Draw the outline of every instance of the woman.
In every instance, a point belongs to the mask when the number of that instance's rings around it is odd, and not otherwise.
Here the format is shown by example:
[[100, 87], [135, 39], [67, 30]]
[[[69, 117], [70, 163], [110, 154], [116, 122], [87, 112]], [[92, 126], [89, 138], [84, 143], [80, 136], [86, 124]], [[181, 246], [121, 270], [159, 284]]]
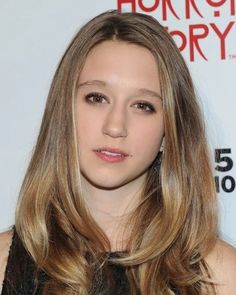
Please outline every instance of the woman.
[[236, 256], [234, 248], [219, 240], [217, 230], [217, 211], [215, 191], [203, 124], [190, 75], [185, 63], [172, 39], [161, 25], [150, 16], [139, 14], [110, 11], [98, 16], [86, 24], [75, 37], [63, 57], [53, 79], [39, 136], [21, 191], [16, 217], [16, 224], [12, 231], [1, 234], [1, 269], [3, 285], [2, 294], [166, 294], [231, 294], [235, 294]]

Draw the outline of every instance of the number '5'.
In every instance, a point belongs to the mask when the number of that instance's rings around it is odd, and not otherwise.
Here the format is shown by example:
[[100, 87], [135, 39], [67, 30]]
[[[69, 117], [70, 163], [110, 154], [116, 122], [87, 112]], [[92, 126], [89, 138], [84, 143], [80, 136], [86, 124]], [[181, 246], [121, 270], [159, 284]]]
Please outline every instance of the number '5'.
[[225, 165], [221, 166], [220, 165], [216, 165], [215, 170], [223, 172], [231, 170], [233, 166], [233, 160], [228, 156], [224, 156], [221, 154], [229, 154], [231, 153], [231, 149], [227, 148], [229, 149], [215, 149], [215, 162], [218, 163], [225, 163]]

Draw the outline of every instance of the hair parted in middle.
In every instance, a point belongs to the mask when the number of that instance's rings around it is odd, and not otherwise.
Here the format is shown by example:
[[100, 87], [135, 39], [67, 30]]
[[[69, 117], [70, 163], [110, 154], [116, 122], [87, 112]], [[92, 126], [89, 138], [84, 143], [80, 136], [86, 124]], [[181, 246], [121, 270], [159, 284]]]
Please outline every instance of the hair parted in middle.
[[[79, 148], [76, 131], [77, 118], [75, 114], [76, 96], [79, 76], [88, 55], [92, 48], [104, 41], [125, 42], [136, 44], [147, 48], [155, 58], [159, 73], [163, 103], [165, 134], [165, 142], [161, 165], [157, 174], [154, 168], [150, 167], [140, 203], [130, 218], [133, 229], [129, 238], [126, 252], [113, 261], [126, 266], [130, 285], [130, 294], [166, 295], [172, 294], [170, 286], [176, 287], [182, 294], [201, 295], [203, 290], [210, 290], [214, 293], [207, 265], [204, 258], [214, 245], [217, 235], [217, 210], [214, 184], [202, 116], [197, 101], [193, 84], [186, 64], [172, 38], [162, 26], [153, 17], [138, 13], [120, 13], [116, 11], [108, 11], [94, 18], [81, 28], [67, 49], [59, 65], [52, 82], [40, 131], [34, 152], [22, 186], [16, 218], [16, 228], [27, 250], [36, 262], [50, 277], [45, 290], [45, 294], [50, 291], [54, 294], [88, 294], [91, 290], [93, 272], [97, 265], [99, 254], [104, 253], [110, 249], [109, 241], [102, 229], [96, 224], [84, 202], [80, 181], [80, 173], [78, 156]], [[105, 263], [102, 254], [100, 263]]]

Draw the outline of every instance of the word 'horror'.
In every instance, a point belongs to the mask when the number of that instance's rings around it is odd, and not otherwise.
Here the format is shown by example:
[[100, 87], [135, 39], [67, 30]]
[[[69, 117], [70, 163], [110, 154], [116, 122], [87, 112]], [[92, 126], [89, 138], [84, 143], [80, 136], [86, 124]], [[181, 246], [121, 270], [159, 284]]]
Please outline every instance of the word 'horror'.
[[[208, 39], [211, 39], [211, 43], [216, 42], [214, 47], [217, 51], [218, 57], [222, 60], [224, 60], [233, 53], [236, 53], [236, 45], [232, 53], [228, 55], [227, 44], [236, 44], [235, 40], [236, 30], [235, 20], [236, 10], [236, 0], [206, 0], [201, 3], [201, 8], [198, 0], [184, 0], [180, 3], [178, 2], [178, 11], [177, 8], [177, 1], [169, 0], [154, 0], [150, 1], [140, 0], [117, 0], [117, 8], [120, 12], [127, 9], [133, 12], [140, 11], [146, 13], [152, 13], [157, 12], [158, 16], [157, 19], [162, 20], [165, 27], [175, 40], [178, 47], [181, 52], [187, 51], [187, 54], [190, 61], [195, 61], [196, 58], [201, 58], [207, 61], [211, 53], [207, 44]], [[224, 14], [228, 13], [227, 21], [225, 21], [225, 16], [221, 18], [221, 9], [224, 9]], [[174, 30], [171, 26], [170, 21], [172, 17], [174, 20]], [[178, 22], [182, 21], [181, 26], [178, 27]], [[210, 17], [213, 16], [213, 21], [209, 21]], [[200, 20], [196, 22], [196, 16]], [[208, 14], [207, 16], [204, 16], [204, 12]]]

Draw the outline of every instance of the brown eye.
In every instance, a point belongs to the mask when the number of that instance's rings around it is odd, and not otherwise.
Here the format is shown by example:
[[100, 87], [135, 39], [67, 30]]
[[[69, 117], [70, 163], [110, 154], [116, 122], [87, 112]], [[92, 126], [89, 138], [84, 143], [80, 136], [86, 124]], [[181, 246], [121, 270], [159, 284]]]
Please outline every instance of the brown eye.
[[90, 93], [85, 96], [85, 100], [89, 103], [98, 104], [102, 103], [106, 103], [107, 101], [107, 99], [103, 94], [99, 93]]
[[155, 109], [152, 104], [145, 102], [139, 102], [135, 104], [134, 107], [144, 112], [150, 113], [154, 113], [155, 111]]

